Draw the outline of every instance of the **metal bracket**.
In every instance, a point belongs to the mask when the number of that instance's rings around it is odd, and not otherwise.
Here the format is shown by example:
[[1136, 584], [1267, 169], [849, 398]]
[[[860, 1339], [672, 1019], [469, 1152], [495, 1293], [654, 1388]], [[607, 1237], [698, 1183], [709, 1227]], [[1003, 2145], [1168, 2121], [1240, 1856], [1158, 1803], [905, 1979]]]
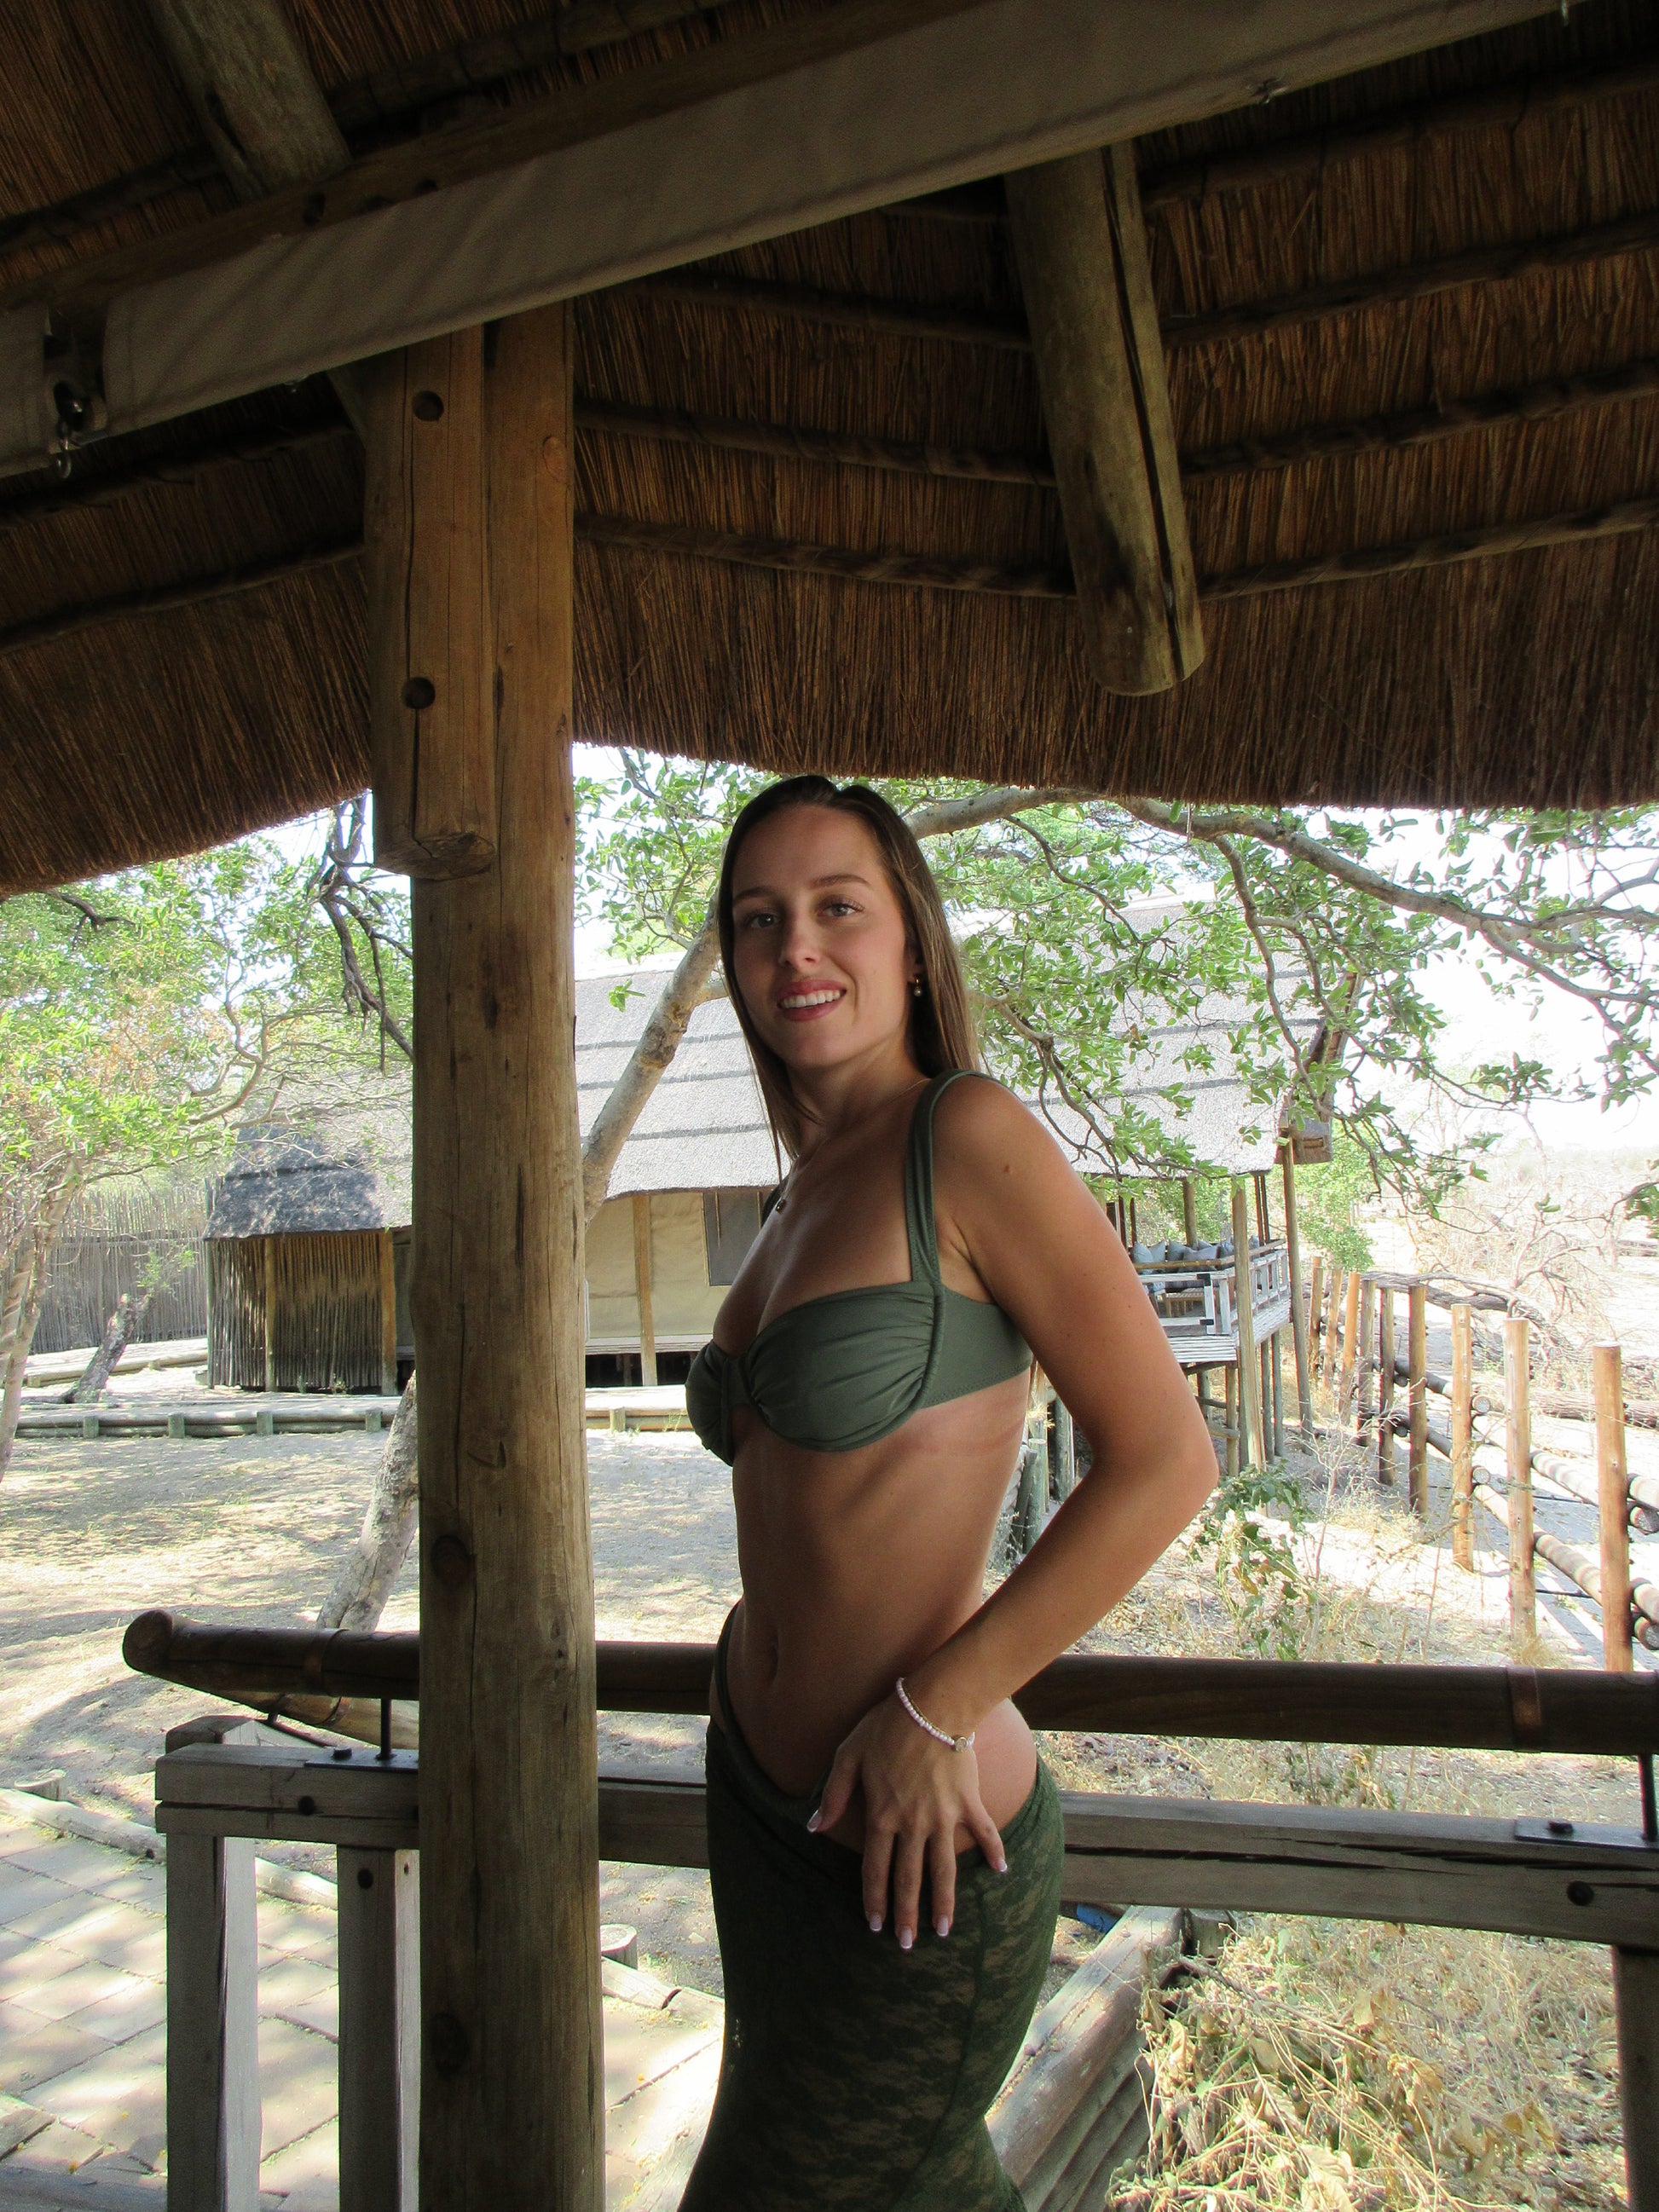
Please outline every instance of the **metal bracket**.
[[1525, 1818], [1515, 1820], [1512, 1832], [1518, 1842], [1597, 1850], [1631, 1850], [1642, 1853], [1659, 1863], [1659, 1842], [1644, 1836], [1639, 1828], [1574, 1822], [1569, 1820]]
[[323, 1755], [309, 1758], [301, 1763], [305, 1767], [338, 1770], [349, 1766], [380, 1772], [390, 1771], [408, 1773], [418, 1772], [419, 1753], [412, 1749], [397, 1749], [384, 1757], [369, 1746], [352, 1747], [343, 1746]]

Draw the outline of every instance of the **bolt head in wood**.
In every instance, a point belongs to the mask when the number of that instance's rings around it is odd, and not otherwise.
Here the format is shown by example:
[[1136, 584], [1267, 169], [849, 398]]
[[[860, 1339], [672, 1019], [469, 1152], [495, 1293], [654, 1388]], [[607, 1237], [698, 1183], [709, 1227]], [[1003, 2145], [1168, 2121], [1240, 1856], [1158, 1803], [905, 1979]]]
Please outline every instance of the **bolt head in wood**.
[[443, 400], [438, 393], [428, 389], [423, 389], [415, 393], [411, 404], [411, 410], [416, 420], [425, 422], [434, 422], [441, 418], [445, 411]]
[[405, 708], [418, 712], [430, 708], [435, 702], [435, 687], [429, 678], [416, 677], [409, 679], [403, 687], [401, 694], [402, 702]]

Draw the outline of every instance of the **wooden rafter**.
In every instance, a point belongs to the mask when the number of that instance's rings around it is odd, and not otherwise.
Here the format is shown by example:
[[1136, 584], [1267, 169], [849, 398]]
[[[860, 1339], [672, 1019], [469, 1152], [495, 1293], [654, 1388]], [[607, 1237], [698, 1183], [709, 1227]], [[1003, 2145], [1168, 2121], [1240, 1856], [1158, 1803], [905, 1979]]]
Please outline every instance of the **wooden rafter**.
[[1166, 374], [1130, 147], [1121, 146], [1044, 164], [1006, 177], [1010, 225], [1027, 311], [1048, 433], [1091, 665], [1107, 690], [1130, 694], [1165, 690], [1193, 672], [1203, 652], [1190, 542], [1182, 497]]

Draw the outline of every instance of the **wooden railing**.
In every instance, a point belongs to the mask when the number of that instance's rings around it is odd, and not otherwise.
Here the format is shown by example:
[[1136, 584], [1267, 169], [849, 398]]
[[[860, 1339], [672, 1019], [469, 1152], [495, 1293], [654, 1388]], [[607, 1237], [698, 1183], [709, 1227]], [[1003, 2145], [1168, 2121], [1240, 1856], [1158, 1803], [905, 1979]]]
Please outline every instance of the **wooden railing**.
[[[1659, 2212], [1659, 2112], [1650, 2092], [1659, 2062], [1659, 1832], [1651, 1780], [1659, 1741], [1659, 1680], [1564, 1670], [1066, 1656], [1042, 1671], [1017, 1699], [1034, 1726], [1255, 1740], [1351, 1742], [1630, 1756], [1640, 1769], [1643, 1826], [1577, 1829], [1571, 1822], [1067, 1793], [1065, 1895], [1080, 1904], [1257, 1910], [1473, 1928], [1607, 1945], [1613, 1954], [1632, 2207]], [[319, 1706], [385, 1715], [380, 1749], [238, 1742], [222, 1723], [176, 1733], [157, 1769], [157, 1826], [169, 1835], [169, 2161], [174, 2212], [216, 2212], [255, 2203], [258, 2100], [252, 2073], [252, 1839], [331, 1841], [340, 1855], [342, 2212], [392, 2212], [407, 2206], [416, 2025], [413, 1908], [419, 1826], [418, 1759], [391, 1746], [391, 1705], [419, 1698], [419, 1638], [198, 1625], [157, 1611], [133, 1622], [123, 1649], [137, 1670], [273, 1712]], [[599, 1851], [607, 1859], [678, 1867], [707, 1865], [704, 1793], [699, 1777], [602, 1770], [599, 1778]], [[605, 1642], [598, 1647], [598, 1705], [611, 1712], [705, 1713], [712, 1646]]]

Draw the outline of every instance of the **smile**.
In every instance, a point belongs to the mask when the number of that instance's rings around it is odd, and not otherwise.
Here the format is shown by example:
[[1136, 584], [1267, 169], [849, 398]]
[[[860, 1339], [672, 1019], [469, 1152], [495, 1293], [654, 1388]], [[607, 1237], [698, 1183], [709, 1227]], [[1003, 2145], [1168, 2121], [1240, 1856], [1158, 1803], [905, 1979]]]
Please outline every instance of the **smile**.
[[794, 991], [776, 1000], [778, 1012], [797, 1019], [814, 1018], [846, 995], [842, 987], [821, 986]]

